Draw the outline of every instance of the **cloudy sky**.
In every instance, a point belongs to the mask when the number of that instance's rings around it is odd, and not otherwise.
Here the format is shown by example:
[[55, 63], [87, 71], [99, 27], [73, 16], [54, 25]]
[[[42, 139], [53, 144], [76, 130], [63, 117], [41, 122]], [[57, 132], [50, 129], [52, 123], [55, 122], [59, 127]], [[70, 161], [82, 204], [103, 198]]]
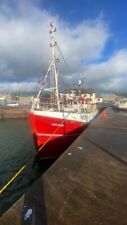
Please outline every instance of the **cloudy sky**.
[[30, 92], [39, 88], [38, 80], [44, 77], [45, 71], [48, 66], [50, 58], [49, 35], [49, 25], [50, 21], [54, 22], [57, 28], [57, 39], [61, 50], [65, 58], [69, 65], [70, 71], [66, 70], [61, 60], [59, 64], [60, 74], [59, 74], [63, 87], [76, 86], [80, 77], [84, 78], [84, 85], [87, 87], [93, 88], [103, 93], [123, 92], [127, 92], [127, 28], [126, 24], [127, 18], [127, 0], [79, 0], [75, 2], [72, 0], [66, 0], [62, 1], [58, 0], [0, 0], [0, 92], [19, 92], [26, 91]]

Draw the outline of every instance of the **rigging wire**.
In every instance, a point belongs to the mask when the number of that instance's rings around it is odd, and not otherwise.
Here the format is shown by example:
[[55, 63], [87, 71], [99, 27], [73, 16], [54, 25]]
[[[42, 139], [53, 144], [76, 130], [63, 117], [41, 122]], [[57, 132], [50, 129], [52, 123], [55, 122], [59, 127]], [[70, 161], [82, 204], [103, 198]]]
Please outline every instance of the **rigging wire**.
[[68, 64], [64, 57], [60, 48], [57, 42], [56, 45], [59, 51], [64, 62], [68, 70], [72, 77], [72, 73]]
[[[27, 163], [22, 166], [10, 180], [1, 188], [0, 189], [0, 193], [1, 195], [3, 191], [6, 190], [9, 185], [18, 177], [21, 173], [30, 163], [33, 159], [33, 155], [28, 161]], [[59, 127], [58, 126], [54, 132], [53, 132], [52, 136], [50, 136], [47, 140], [38, 150], [38, 151], [35, 156], [37, 156], [43, 149], [45, 150], [46, 148], [44, 149], [44, 148], [47, 143], [49, 142], [54, 134], [58, 132], [57, 131], [61, 128]], [[58, 43], [56, 43], [56, 45], [60, 53], [67, 68], [71, 75], [72, 77], [72, 73], [68, 65], [68, 64], [65, 59], [58, 45]], [[44, 78], [44, 82], [46, 81], [49, 70], [49, 68]], [[68, 117], [70, 113], [67, 113], [66, 117], [64, 117], [62, 123], [61, 121], [61, 125], [67, 117]], [[82, 121], [82, 126], [84, 123], [84, 121]], [[38, 96], [40, 93], [39, 91]], [[50, 65], [51, 67], [51, 64]]]

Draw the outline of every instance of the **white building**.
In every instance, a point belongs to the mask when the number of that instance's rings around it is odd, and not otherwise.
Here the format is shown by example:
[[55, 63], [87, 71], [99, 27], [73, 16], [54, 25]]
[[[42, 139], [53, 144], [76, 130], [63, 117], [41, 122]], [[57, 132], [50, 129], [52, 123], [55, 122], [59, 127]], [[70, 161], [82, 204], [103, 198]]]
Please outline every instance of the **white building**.
[[0, 108], [2, 106], [6, 106], [7, 105], [7, 101], [6, 97], [2, 96], [4, 97], [0, 97]]

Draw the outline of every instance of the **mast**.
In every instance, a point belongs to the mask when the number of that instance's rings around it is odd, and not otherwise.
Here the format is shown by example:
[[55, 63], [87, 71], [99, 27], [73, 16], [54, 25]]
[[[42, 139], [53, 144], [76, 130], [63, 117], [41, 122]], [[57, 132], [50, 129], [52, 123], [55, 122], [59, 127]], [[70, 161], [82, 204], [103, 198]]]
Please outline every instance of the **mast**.
[[54, 106], [57, 107], [58, 111], [60, 111], [59, 95], [58, 88], [58, 71], [56, 65], [56, 61], [57, 63], [58, 59], [56, 59], [55, 52], [55, 48], [57, 43], [55, 37], [56, 28], [54, 26], [52, 22], [50, 24], [50, 31], [51, 41], [50, 45], [52, 52], [51, 68], [51, 78], [52, 92], [51, 99]]

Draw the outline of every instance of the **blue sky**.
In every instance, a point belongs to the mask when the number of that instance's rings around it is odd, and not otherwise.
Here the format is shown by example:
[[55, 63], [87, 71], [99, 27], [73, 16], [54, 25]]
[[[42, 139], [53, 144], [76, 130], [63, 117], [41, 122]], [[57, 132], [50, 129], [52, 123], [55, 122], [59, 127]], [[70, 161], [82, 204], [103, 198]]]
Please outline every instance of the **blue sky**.
[[127, 1], [125, 0], [118, 1], [114, 0], [80, 0], [76, 1], [66, 0], [62, 1], [54, 0], [0, 0], [0, 91], [30, 91], [39, 89], [37, 82], [43, 74], [43, 70], [48, 67], [49, 57], [50, 57], [49, 38], [49, 29], [48, 25], [51, 20], [57, 25], [57, 36], [63, 53], [70, 66], [72, 73], [65, 71], [63, 65], [60, 66], [60, 72], [63, 72], [59, 79], [66, 88], [69, 84], [77, 85], [79, 76], [84, 76], [87, 82], [86, 86], [93, 88], [103, 93], [127, 92], [127, 28], [126, 24], [127, 18]]
[[113, 36], [114, 41], [110, 39], [111, 43], [112, 44], [108, 43], [108, 45], [109, 51], [118, 50], [118, 49], [123, 47], [127, 47], [127, 27], [126, 29], [127, 23], [126, 25], [127, 19], [127, 0], [123, 0], [119, 1], [115, 0], [79, 0], [74, 2], [73, 0], [69, 0], [59, 1], [60, 0], [51, 1], [47, 0], [40, 4], [40, 7], [45, 7], [54, 14], [58, 14], [62, 19], [67, 21], [70, 25], [74, 26], [74, 25], [79, 23], [84, 20], [95, 19], [99, 17], [101, 17], [107, 24], [110, 28]]

